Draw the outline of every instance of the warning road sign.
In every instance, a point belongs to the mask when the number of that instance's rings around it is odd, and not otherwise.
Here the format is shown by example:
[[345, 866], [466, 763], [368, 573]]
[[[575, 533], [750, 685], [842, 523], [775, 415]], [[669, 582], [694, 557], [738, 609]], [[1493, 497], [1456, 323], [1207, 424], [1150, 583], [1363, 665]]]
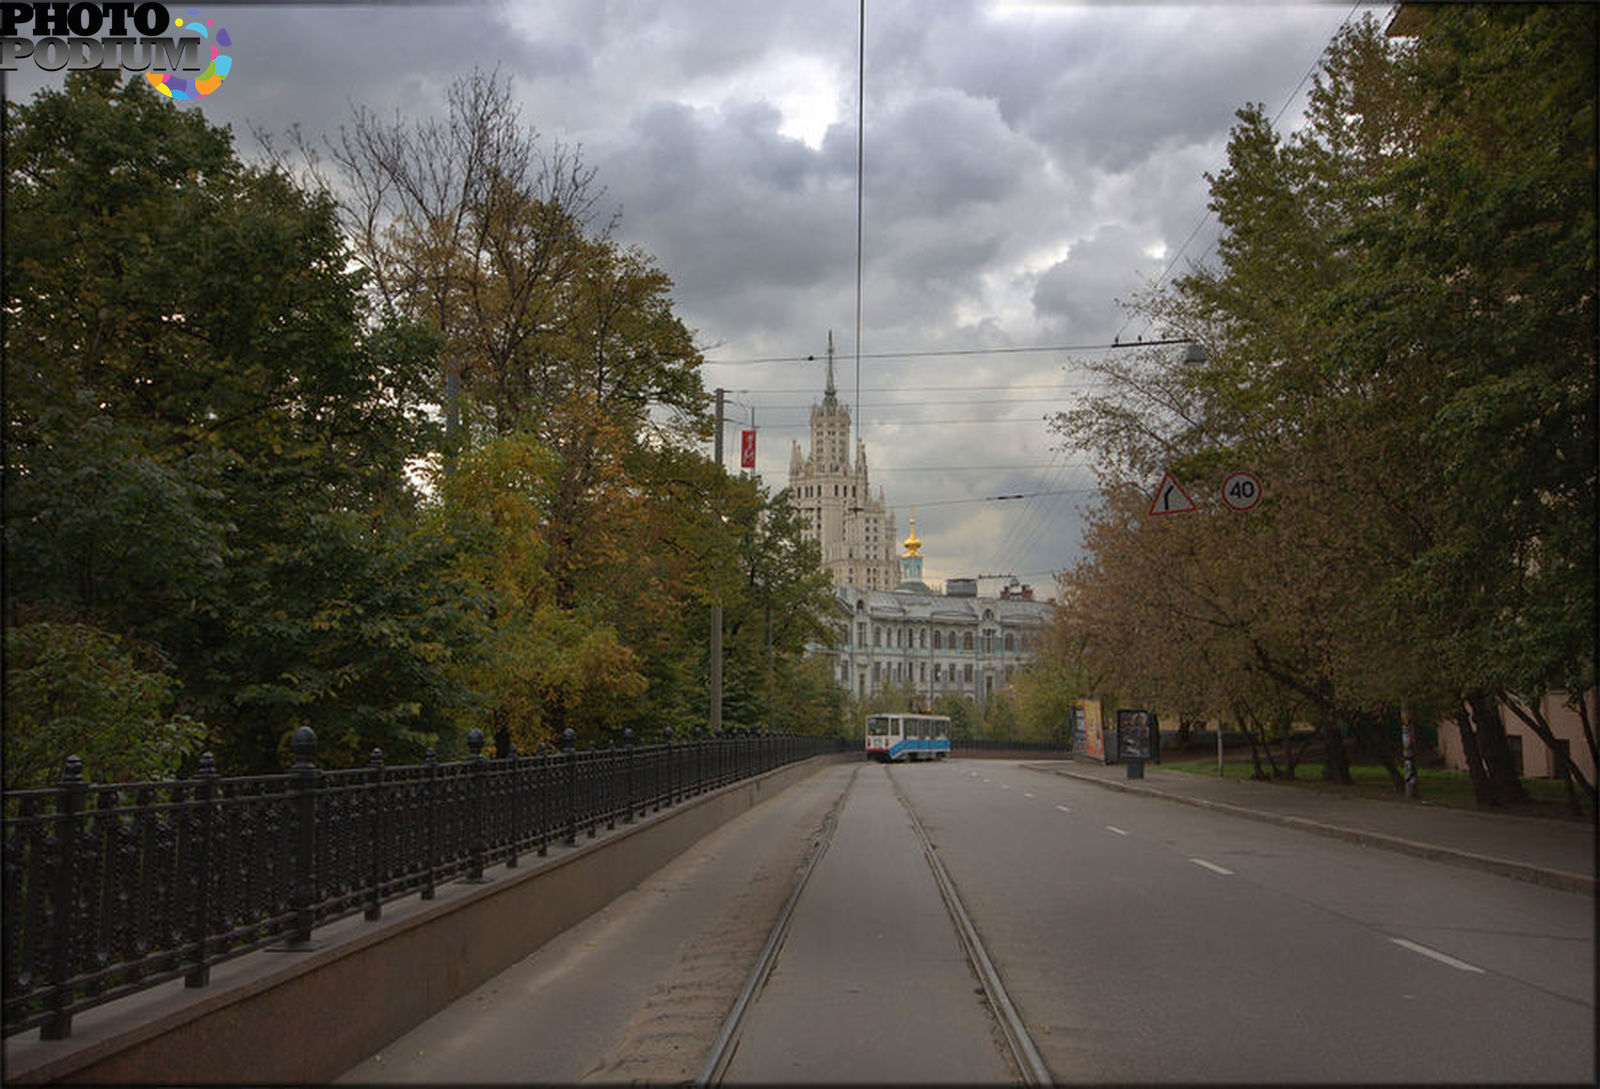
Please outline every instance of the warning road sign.
[[1156, 515], [1189, 512], [1197, 510], [1196, 504], [1169, 470], [1164, 476], [1156, 491], [1149, 511], [1149, 515]]

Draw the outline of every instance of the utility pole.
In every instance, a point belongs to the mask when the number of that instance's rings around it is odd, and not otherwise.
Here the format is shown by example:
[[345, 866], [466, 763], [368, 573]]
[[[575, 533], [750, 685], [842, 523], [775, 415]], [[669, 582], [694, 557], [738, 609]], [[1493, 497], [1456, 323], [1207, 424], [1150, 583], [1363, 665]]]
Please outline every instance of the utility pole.
[[[709, 728], [712, 735], [720, 732], [722, 721], [722, 656], [723, 622], [721, 599], [716, 599], [711, 607], [710, 658], [710, 695]], [[719, 386], [715, 391], [715, 417], [714, 460], [720, 473], [724, 464], [723, 443], [725, 389]]]

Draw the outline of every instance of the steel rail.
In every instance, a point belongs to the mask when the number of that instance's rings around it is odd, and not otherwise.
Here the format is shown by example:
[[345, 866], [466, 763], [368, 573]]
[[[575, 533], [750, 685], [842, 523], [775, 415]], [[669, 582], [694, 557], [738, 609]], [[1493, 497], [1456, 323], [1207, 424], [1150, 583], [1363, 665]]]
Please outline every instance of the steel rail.
[[891, 772], [889, 776], [897, 798], [908, 815], [955, 927], [1019, 1071], [1025, 1085], [1050, 1086], [1055, 1082], [1032, 1040], [1020, 1015], [1008, 994], [999, 973], [990, 959], [978, 933], [916, 812]]
[[771, 971], [787, 935], [795, 907], [816, 865], [831, 844], [839, 815], [860, 771], [858, 765], [852, 772], [850, 779], [825, 817], [818, 842], [772, 928], [752, 970], [728, 1014], [701, 1070], [693, 1083], [697, 1086], [719, 1085], [733, 1058], [745, 1016]]

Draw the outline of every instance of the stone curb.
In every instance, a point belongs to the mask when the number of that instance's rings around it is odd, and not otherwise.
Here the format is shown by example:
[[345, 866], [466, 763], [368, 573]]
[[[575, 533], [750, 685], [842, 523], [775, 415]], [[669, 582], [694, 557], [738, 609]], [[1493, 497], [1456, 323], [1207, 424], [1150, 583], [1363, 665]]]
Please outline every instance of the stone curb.
[[1595, 876], [1553, 869], [1405, 839], [1366, 830], [1334, 825], [1299, 817], [1172, 793], [1148, 786], [1140, 786], [1052, 766], [1037, 766], [1030, 764], [1032, 768], [1128, 793], [1139, 794], [1301, 830], [1364, 845], [1477, 869], [1557, 889], [1594, 895]]

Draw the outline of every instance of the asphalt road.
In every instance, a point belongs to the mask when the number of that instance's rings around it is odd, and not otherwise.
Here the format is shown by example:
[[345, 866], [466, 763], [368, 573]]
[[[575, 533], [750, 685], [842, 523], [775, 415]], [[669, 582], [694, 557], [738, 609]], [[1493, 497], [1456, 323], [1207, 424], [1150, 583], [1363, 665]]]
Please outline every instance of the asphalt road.
[[851, 768], [835, 764], [728, 823], [630, 891], [337, 1078], [342, 1084], [577, 1084], [582, 1082], [682, 1084], [695, 1078], [736, 995], [740, 991], [831, 810], [840, 802]]
[[831, 810], [838, 828], [799, 900], [777, 963], [746, 1018], [727, 1082], [995, 1082], [1015, 1079], [893, 784], [911, 800], [1052, 1076], [1059, 1082], [1588, 1082], [1596, 1070], [1593, 898], [1097, 786], [1003, 761], [957, 760], [909, 766], [835, 765], [725, 826], [648, 881], [345, 1075], [342, 1082], [683, 1082], [695, 1076]]
[[1136, 796], [1004, 763], [952, 761], [893, 769], [932, 838], [1054, 1077], [1061, 1082], [1538, 1082], [1587, 1082], [1595, 1072], [1594, 910], [1592, 898]]
[[895, 796], [886, 765], [869, 764], [858, 768], [832, 841], [802, 893], [778, 959], [742, 1029], [737, 1049], [723, 1079], [727, 1084], [874, 1083], [983, 1085], [1016, 1081], [1016, 1073], [1003, 1055], [1003, 1046], [905, 809]]

